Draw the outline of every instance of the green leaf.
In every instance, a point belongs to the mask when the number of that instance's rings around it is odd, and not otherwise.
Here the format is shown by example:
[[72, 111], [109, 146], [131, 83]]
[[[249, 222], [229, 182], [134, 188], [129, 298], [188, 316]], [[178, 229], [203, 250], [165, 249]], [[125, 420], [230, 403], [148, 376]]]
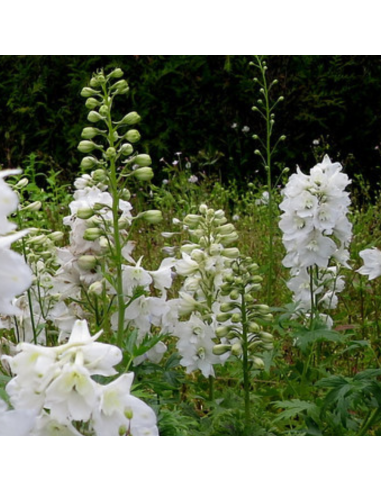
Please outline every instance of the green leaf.
[[273, 420], [274, 423], [284, 420], [288, 420], [296, 417], [305, 412], [309, 415], [317, 413], [317, 408], [316, 404], [307, 401], [303, 401], [298, 399], [286, 401], [279, 401], [272, 403], [277, 409], [281, 408], [285, 410]]

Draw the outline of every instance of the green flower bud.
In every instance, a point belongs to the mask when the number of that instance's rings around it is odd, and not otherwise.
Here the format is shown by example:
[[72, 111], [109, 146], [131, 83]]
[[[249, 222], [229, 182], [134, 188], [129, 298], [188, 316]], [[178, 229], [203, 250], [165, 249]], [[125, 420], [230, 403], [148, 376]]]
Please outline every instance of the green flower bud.
[[152, 164], [152, 160], [150, 156], [147, 154], [139, 154], [133, 158], [133, 163], [139, 166], [144, 167], [149, 166]]
[[113, 158], [117, 156], [116, 155], [117, 153], [115, 148], [113, 147], [109, 147], [106, 151], [105, 155], [108, 160]]
[[130, 144], [123, 144], [120, 148], [120, 153], [123, 155], [127, 156], [131, 155], [134, 151], [134, 149], [132, 145]]
[[267, 332], [261, 332], [259, 335], [262, 341], [266, 343], [272, 343], [274, 338], [273, 335]]
[[86, 229], [84, 233], [83, 238], [88, 241], [93, 241], [99, 238], [103, 234], [101, 229], [100, 229], [96, 227], [94, 228], [90, 228]]
[[103, 118], [100, 113], [99, 113], [95, 111], [90, 111], [87, 118], [90, 122], [95, 123], [100, 122], [98, 121], [103, 120]]
[[255, 322], [251, 321], [253, 322], [249, 322], [248, 327], [248, 331], [251, 333], [256, 333], [256, 334], [261, 332], [261, 328], [259, 324]]
[[94, 214], [94, 210], [92, 208], [88, 207], [84, 207], [79, 209], [78, 209], [76, 213], [76, 216], [81, 219], [87, 219], [91, 218]]
[[97, 260], [94, 256], [90, 255], [84, 255], [78, 258], [78, 265], [81, 269], [85, 271], [89, 271], [93, 270], [96, 266], [97, 264]]
[[81, 138], [87, 139], [91, 139], [98, 135], [99, 135], [100, 131], [96, 128], [92, 127], [87, 127], [83, 129], [81, 136]]
[[34, 212], [40, 210], [42, 206], [42, 204], [40, 201], [36, 201], [29, 204], [21, 209], [23, 211], [32, 211]]
[[217, 233], [223, 235], [227, 235], [232, 233], [235, 232], [235, 227], [231, 224], [227, 224], [217, 228], [216, 231]]
[[221, 252], [222, 256], [232, 259], [237, 258], [240, 254], [240, 252], [238, 248], [226, 248]]
[[64, 233], [60, 231], [55, 231], [51, 233], [46, 236], [53, 241], [56, 242], [57, 242], [62, 240], [64, 236]]
[[229, 294], [230, 298], [235, 301], [239, 299], [240, 294], [239, 291], [235, 290], [232, 290]]
[[252, 295], [247, 293], [247, 294], [244, 295], [245, 302], [248, 304], [252, 304], [254, 301], [254, 299]]
[[84, 140], [79, 143], [78, 147], [77, 147], [79, 151], [83, 153], [87, 153], [91, 152], [96, 149], [100, 147], [90, 140]]
[[134, 129], [133, 129], [131, 130], [130, 130], [126, 133], [125, 137], [129, 142], [133, 144], [138, 142], [140, 140], [141, 136], [138, 130]]
[[120, 94], [124, 94], [128, 92], [129, 91], [129, 87], [127, 82], [125, 82], [127, 81], [123, 79], [119, 81], [112, 85], [110, 89]]
[[227, 302], [226, 303], [222, 303], [220, 306], [220, 310], [222, 313], [226, 313], [231, 311], [231, 310], [235, 308], [235, 303]]
[[103, 224], [102, 218], [98, 216], [94, 215], [93, 216], [89, 218], [86, 220], [86, 224], [87, 228], [91, 228], [98, 227], [102, 224]]
[[23, 188], [28, 185], [29, 181], [28, 179], [24, 177], [17, 182], [18, 183], [14, 185], [14, 189], [19, 190]]
[[135, 178], [141, 181], [148, 181], [152, 179], [154, 175], [154, 174], [151, 168], [149, 167], [142, 167], [137, 169], [132, 173]]
[[99, 108], [99, 113], [103, 118], [107, 118], [109, 116], [110, 110], [108, 106], [104, 104]]
[[259, 304], [255, 306], [256, 311], [260, 314], [265, 315], [269, 313], [270, 311], [270, 310], [269, 306], [263, 304]]
[[45, 243], [46, 241], [46, 236], [44, 235], [38, 235], [31, 238], [28, 238], [26, 242], [29, 244], [37, 245], [41, 245]]
[[91, 174], [92, 179], [96, 182], [104, 182], [107, 178], [107, 174], [105, 170], [101, 169], [94, 170]]
[[91, 156], [87, 156], [83, 158], [81, 162], [81, 166], [83, 170], [89, 170], [96, 166], [97, 165], [99, 161], [95, 158]]
[[111, 78], [119, 78], [123, 77], [124, 73], [123, 72], [120, 68], [116, 68], [110, 73], [108, 77]]
[[268, 351], [273, 350], [274, 347], [272, 343], [266, 343], [262, 342], [262, 347], [263, 349]]
[[137, 217], [142, 218], [151, 224], [156, 224], [162, 221], [163, 217], [161, 211], [157, 210], [149, 210], [139, 214]]
[[239, 238], [237, 233], [235, 232], [232, 233], [227, 235], [223, 235], [220, 239], [220, 243], [224, 245], [225, 246], [227, 246], [232, 243], [237, 241], [238, 239]]
[[206, 214], [208, 209], [207, 205], [203, 204], [201, 204], [199, 208], [199, 212], [203, 215], [205, 215]]
[[265, 366], [263, 361], [261, 358], [254, 356], [250, 358], [252, 359], [254, 369], [264, 370]]
[[86, 108], [90, 110], [94, 110], [96, 108], [101, 104], [97, 99], [93, 98], [90, 98], [86, 100], [85, 104]]
[[96, 281], [90, 285], [88, 290], [90, 294], [99, 295], [101, 295], [103, 291], [103, 285], [101, 281]]
[[232, 323], [240, 323], [242, 319], [242, 317], [240, 313], [233, 313], [231, 319]]
[[219, 345], [215, 345], [212, 350], [213, 354], [218, 356], [221, 355], [222, 355], [230, 351], [231, 350], [231, 346], [227, 344], [217, 344]]
[[189, 214], [184, 218], [183, 223], [189, 227], [197, 227], [200, 221], [201, 217], [198, 215], [193, 214]]
[[238, 356], [242, 355], [243, 352], [241, 344], [237, 342], [238, 343], [233, 344], [231, 348], [231, 353], [236, 356]]
[[137, 112], [131, 112], [126, 115], [123, 118], [118, 124], [121, 125], [128, 125], [130, 126], [135, 125], [140, 122], [141, 118]]
[[[216, 328], [215, 332], [217, 336], [217, 337], [221, 338], [225, 337], [229, 334], [230, 330], [230, 327], [228, 326], [220, 326]], [[228, 320], [230, 316], [229, 313], [225, 313], [227, 314], [221, 314], [217, 315], [217, 321], [219, 322], [223, 322]]]
[[118, 219], [118, 224], [120, 229], [125, 229], [129, 227], [130, 223], [130, 221], [125, 217], [123, 217]]
[[95, 95], [99, 95], [100, 93], [100, 92], [93, 89], [89, 87], [86, 87], [82, 89], [81, 94], [82, 97], [88, 98]]

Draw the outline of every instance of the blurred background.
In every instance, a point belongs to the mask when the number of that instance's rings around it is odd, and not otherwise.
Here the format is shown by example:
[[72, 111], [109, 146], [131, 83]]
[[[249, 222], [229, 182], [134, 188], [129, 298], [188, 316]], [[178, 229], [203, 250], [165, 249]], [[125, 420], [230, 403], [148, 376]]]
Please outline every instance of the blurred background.
[[[227, 183], [234, 180], [238, 187], [265, 175], [259, 159], [254, 153], [257, 146], [252, 134], [264, 134], [263, 121], [251, 108], [259, 97], [258, 89], [252, 79], [259, 74], [250, 65], [251, 55], [125, 55], [37, 56], [1, 55], [0, 61], [0, 163], [5, 167], [21, 167], [32, 152], [41, 170], [53, 167], [67, 180], [78, 173], [81, 156], [77, 149], [82, 129], [86, 124], [87, 111], [80, 93], [82, 88], [87, 85], [93, 72], [102, 67], [106, 70], [121, 66], [130, 85], [130, 96], [124, 99], [119, 96], [118, 107], [122, 113], [135, 109], [143, 118], [138, 128], [142, 135], [141, 151], [151, 153], [156, 180], [162, 180], [162, 161], [172, 162], [180, 151], [183, 159], [190, 159], [194, 170]], [[322, 153], [328, 153], [333, 160], [339, 160], [353, 180], [366, 180], [375, 185], [381, 177], [380, 165], [381, 129], [381, 56], [299, 55], [280, 56], [271, 55], [267, 57], [269, 80], [279, 79], [273, 93], [274, 100], [282, 95], [286, 99], [276, 108], [274, 140], [284, 134], [288, 139], [279, 148], [276, 157], [279, 167], [288, 166], [293, 173], [297, 164], [308, 170]]]

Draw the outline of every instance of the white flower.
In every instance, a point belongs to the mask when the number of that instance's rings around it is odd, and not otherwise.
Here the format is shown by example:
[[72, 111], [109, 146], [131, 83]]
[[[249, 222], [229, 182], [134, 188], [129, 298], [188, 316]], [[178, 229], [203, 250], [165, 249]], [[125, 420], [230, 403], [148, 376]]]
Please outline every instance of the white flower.
[[0, 436], [25, 436], [29, 435], [35, 423], [36, 415], [36, 411], [25, 409], [27, 410], [12, 410], [8, 409], [4, 401], [0, 399]]
[[363, 260], [364, 264], [361, 268], [356, 271], [362, 275], [367, 275], [369, 278], [369, 280], [373, 280], [381, 275], [381, 251], [374, 247], [373, 248], [364, 250], [360, 252], [360, 256]]
[[94, 411], [92, 417], [92, 425], [97, 435], [104, 436], [132, 435], [133, 436], [158, 435], [158, 430], [156, 426], [156, 416], [154, 412], [147, 404], [130, 394], [131, 385], [134, 377], [133, 373], [124, 374], [114, 381], [101, 388], [98, 405]]

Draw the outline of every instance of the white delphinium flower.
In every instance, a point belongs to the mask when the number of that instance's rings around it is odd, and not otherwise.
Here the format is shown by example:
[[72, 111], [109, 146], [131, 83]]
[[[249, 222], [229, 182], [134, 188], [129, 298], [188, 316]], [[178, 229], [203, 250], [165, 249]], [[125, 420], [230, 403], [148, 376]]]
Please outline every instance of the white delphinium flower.
[[[13, 356], [3, 356], [15, 377], [6, 385], [6, 392], [15, 411], [20, 412], [31, 411], [36, 421], [24, 432], [33, 435], [81, 435], [72, 424], [77, 421], [87, 424], [87, 432], [102, 435], [157, 435], [156, 417], [151, 408], [129, 393], [133, 374], [126, 374], [105, 386], [95, 381], [92, 376], [115, 376], [117, 372], [114, 367], [122, 358], [122, 352], [117, 346], [96, 342], [101, 332], [91, 337], [87, 321], [75, 321], [68, 343], [54, 347], [44, 347], [26, 343], [19, 344], [17, 354]], [[2, 409], [0, 407], [0, 434], [1, 430]], [[9, 419], [12, 415], [7, 411], [4, 418]]]
[[134, 375], [130, 373], [121, 376], [114, 381], [102, 387], [98, 405], [93, 414], [92, 419], [92, 423], [97, 435], [102, 436], [122, 435], [141, 436], [154, 436], [158, 435], [158, 430], [156, 424], [156, 416], [154, 412], [147, 404], [130, 394], [130, 391]]
[[360, 274], [368, 276], [369, 280], [373, 280], [381, 275], [381, 251], [374, 247], [372, 248], [363, 250], [359, 253], [361, 258], [363, 259], [364, 264], [361, 268], [357, 270]]
[[217, 363], [223, 363], [227, 358], [214, 355], [212, 351], [215, 344], [216, 317], [219, 310], [219, 305], [226, 300], [221, 294], [220, 289], [223, 282], [223, 276], [231, 272], [230, 265], [239, 252], [236, 248], [229, 247], [238, 237], [234, 226], [228, 223], [223, 211], [210, 209], [205, 205], [200, 205], [199, 214], [190, 214], [185, 217], [182, 223], [184, 231], [190, 235], [190, 240], [181, 246], [179, 252], [182, 257], [175, 260], [171, 258], [174, 269], [177, 275], [183, 279], [177, 298], [170, 301], [170, 315], [165, 314], [163, 319], [166, 324], [166, 330], [178, 338], [177, 347], [182, 358], [181, 363], [189, 372], [200, 370], [205, 377], [214, 375], [213, 365]]
[[11, 244], [25, 235], [27, 231], [20, 231], [13, 234], [8, 234], [16, 228], [15, 224], [8, 220], [8, 215], [17, 209], [19, 201], [17, 195], [3, 180], [6, 176], [20, 173], [16, 170], [9, 170], [5, 171], [0, 171], [0, 314], [14, 315], [19, 313], [19, 309], [12, 304], [15, 297], [23, 293], [30, 285], [32, 281], [32, 275], [30, 269], [20, 255], [10, 249]]
[[330, 263], [350, 268], [348, 263], [349, 257], [348, 247], [352, 236], [352, 225], [347, 218], [348, 208], [350, 204], [349, 193], [344, 190], [351, 181], [342, 171], [341, 163], [332, 163], [327, 155], [322, 162], [312, 168], [309, 175], [303, 174], [298, 167], [297, 172], [291, 176], [285, 188], [282, 193], [284, 198], [279, 208], [283, 211], [279, 225], [283, 233], [283, 243], [287, 252], [283, 262], [284, 267], [291, 268], [291, 279], [287, 284], [294, 294], [294, 300], [302, 311], [308, 312], [316, 306], [312, 306], [312, 301], [316, 298], [318, 303], [332, 308], [336, 306], [337, 300], [335, 292], [340, 292], [344, 287], [342, 277], [338, 277], [338, 270]]
[[25, 436], [29, 434], [33, 428], [35, 424], [36, 418], [36, 413], [32, 410], [19, 410], [9, 409], [4, 401], [0, 398], [0, 436]]

